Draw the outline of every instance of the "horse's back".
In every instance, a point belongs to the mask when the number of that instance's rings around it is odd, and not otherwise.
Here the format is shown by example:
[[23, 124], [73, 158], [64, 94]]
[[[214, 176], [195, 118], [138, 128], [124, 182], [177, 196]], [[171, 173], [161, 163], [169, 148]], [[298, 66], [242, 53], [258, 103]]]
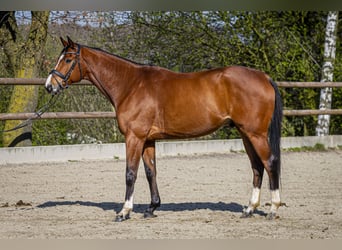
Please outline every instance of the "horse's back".
[[220, 68], [198, 72], [181, 74], [168, 71], [159, 71], [155, 76], [160, 75], [152, 86], [155, 98], [155, 120], [153, 126], [152, 132], [157, 134], [161, 133], [167, 137], [194, 137], [210, 133], [232, 120], [235, 123], [256, 123], [264, 113], [269, 116], [271, 115], [267, 107], [272, 101], [274, 97], [269, 97], [269, 91], [273, 88], [268, 81], [268, 76], [262, 72], [245, 67], [231, 66], [232, 67]]

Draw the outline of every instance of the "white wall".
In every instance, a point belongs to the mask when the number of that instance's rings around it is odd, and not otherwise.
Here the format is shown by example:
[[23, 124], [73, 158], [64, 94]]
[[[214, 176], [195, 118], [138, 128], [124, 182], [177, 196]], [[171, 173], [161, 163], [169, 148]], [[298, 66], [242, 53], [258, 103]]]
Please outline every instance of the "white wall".
[[[79, 145], [45, 146], [26, 147], [0, 148], [0, 165], [15, 163], [29, 163], [55, 161], [72, 161], [98, 159], [115, 159], [113, 158], [125, 159], [125, 147], [124, 143], [116, 143], [114, 144], [85, 144]], [[218, 153], [228, 153], [245, 150], [240, 139], [234, 140], [224, 140], [170, 141], [157, 142], [157, 157], [169, 156], [203, 154]], [[313, 146], [318, 143], [322, 144], [326, 147], [334, 148], [338, 146], [342, 146], [342, 135], [333, 135], [335, 136], [289, 137], [282, 138], [281, 145], [283, 149], [293, 148], [307, 146]]]

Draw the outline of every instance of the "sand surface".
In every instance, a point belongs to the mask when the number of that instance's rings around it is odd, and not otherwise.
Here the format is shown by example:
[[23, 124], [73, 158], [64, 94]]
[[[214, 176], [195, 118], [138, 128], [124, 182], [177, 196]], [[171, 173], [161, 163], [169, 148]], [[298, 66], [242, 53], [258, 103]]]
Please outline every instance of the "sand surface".
[[130, 220], [120, 223], [114, 222], [115, 215], [122, 207], [125, 190], [125, 162], [120, 160], [79, 161], [75, 162], [0, 165], [0, 239], [12, 238], [75, 239], [189, 239], [305, 239], [316, 238], [342, 239], [342, 150], [331, 150], [326, 152], [284, 152], [282, 158], [282, 185], [281, 194], [283, 205], [279, 210], [279, 219], [268, 221], [265, 216], [269, 209], [270, 197], [267, 174], [265, 174], [261, 197], [261, 205], [253, 217], [245, 219], [240, 218], [242, 210], [248, 203], [252, 189], [252, 173], [247, 155], [243, 153], [232, 153], [225, 155], [202, 155], [182, 157], [167, 157], [157, 159], [158, 182], [162, 205], [155, 213], [158, 217], [150, 219], [142, 219], [143, 212], [150, 202], [149, 190], [143, 167], [140, 166], [134, 194], [134, 209]]

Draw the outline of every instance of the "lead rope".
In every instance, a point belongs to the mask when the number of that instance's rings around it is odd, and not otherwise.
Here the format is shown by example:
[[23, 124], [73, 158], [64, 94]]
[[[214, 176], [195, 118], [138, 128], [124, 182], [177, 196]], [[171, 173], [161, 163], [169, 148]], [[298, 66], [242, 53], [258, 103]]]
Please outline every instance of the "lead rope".
[[[38, 118], [42, 118], [40, 117], [54, 104], [55, 104], [58, 98], [59, 97], [54, 98], [55, 96], [56, 95], [51, 95], [51, 97], [48, 102], [43, 105], [38, 111], [35, 111], [33, 115], [29, 118], [18, 125], [10, 129], [0, 131], [0, 133], [5, 133], [9, 132], [14, 131], [27, 126], [32, 123], [32, 121]], [[60, 95], [59, 93], [58, 97]]]

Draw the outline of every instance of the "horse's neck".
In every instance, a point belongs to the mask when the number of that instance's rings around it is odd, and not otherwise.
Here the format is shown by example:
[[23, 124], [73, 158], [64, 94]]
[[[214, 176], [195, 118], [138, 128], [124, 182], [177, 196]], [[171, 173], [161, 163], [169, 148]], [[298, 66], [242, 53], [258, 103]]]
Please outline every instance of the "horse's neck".
[[117, 109], [120, 104], [134, 87], [134, 83], [135, 75], [139, 69], [137, 65], [125, 60], [101, 51], [96, 51], [92, 49], [88, 49], [87, 53], [85, 53], [84, 60], [86, 61], [88, 69], [88, 73], [86, 76], [111, 102]]

